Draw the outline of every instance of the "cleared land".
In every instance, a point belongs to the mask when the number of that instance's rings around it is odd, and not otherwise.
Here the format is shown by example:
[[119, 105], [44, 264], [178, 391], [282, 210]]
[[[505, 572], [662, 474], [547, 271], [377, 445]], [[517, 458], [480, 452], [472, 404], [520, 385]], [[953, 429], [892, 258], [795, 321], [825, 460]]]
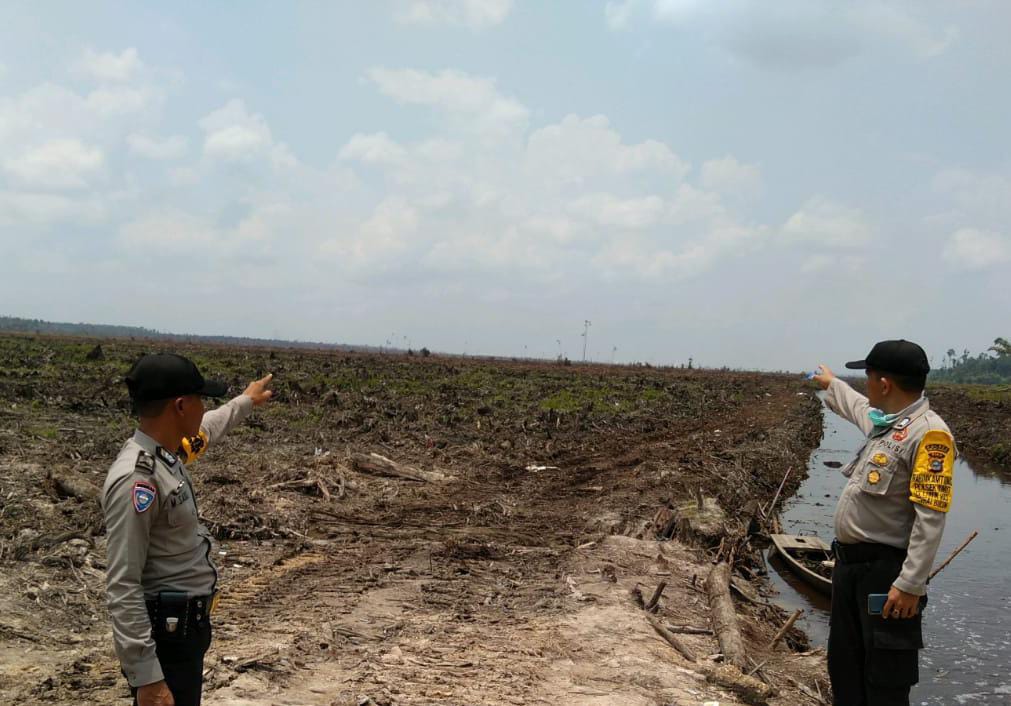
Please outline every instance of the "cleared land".
[[[699, 662], [690, 663], [658, 635], [632, 595], [636, 585], [647, 601], [661, 582], [667, 583], [654, 615], [666, 626], [711, 627], [704, 582], [718, 554], [735, 562], [735, 608], [750, 660], [779, 692], [770, 704], [811, 704], [826, 691], [822, 653], [806, 653], [805, 637], [793, 629], [775, 650], [767, 647], [788, 616], [767, 602], [756, 538], [745, 539], [757, 505], [771, 501], [788, 466], [795, 470], [783, 496], [793, 492], [822, 431], [819, 405], [797, 379], [767, 375], [345, 354], [304, 351], [175, 346], [236, 389], [265, 372], [275, 372], [278, 398], [192, 467], [203, 517], [218, 539], [224, 596], [208, 661], [206, 704], [658, 704], [745, 703], [706, 679], [720, 650], [714, 635], [677, 633]], [[87, 359], [96, 341], [12, 336], [0, 338], [0, 685], [4, 703], [119, 703], [127, 692], [113, 655], [104, 598], [104, 530], [95, 501], [68, 496], [67, 481], [98, 484], [132, 426], [122, 374], [141, 352], [162, 346], [141, 342], [103, 342], [101, 358]], [[672, 528], [671, 513], [700, 491], [727, 512], [716, 536], [704, 539], [678, 529], [678, 539], [657, 539]], [[383, 476], [355, 455], [377, 453], [406, 467], [417, 479]]]

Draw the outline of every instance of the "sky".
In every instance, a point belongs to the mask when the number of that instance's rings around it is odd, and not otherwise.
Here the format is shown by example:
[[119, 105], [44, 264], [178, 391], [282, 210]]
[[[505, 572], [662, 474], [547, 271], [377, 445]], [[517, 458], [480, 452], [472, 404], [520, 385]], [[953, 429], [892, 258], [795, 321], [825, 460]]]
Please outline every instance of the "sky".
[[370, 2], [3, 3], [0, 7], [0, 314], [64, 321], [139, 325], [164, 331], [419, 347], [456, 353], [581, 358], [588, 319], [587, 357], [593, 360], [800, 370], [862, 358], [876, 340], [901, 337], [920, 342], [938, 367], [948, 348], [982, 351], [998, 336], [1011, 336], [1011, 69], [1011, 3], [995, 0], [942, 1], [710, 0], [377, 0]]

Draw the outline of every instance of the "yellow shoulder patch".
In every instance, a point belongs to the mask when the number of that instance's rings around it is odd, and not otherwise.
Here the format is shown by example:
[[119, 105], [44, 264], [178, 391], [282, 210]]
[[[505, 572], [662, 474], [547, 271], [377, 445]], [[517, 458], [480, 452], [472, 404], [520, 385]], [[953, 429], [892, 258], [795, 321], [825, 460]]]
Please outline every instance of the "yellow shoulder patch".
[[919, 444], [910, 481], [910, 500], [925, 507], [944, 513], [949, 511], [952, 499], [953, 471], [955, 456], [955, 447], [953, 438], [949, 433], [939, 430], [931, 430], [926, 433]]

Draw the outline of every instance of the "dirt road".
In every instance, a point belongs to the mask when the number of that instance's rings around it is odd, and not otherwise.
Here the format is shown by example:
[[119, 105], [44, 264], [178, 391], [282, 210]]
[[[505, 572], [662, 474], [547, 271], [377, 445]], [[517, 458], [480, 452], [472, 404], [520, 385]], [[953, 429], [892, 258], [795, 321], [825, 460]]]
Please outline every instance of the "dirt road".
[[[703, 581], [718, 550], [693, 541], [657, 540], [658, 512], [681, 504], [700, 488], [726, 509], [725, 536], [737, 542], [738, 617], [758, 674], [781, 690], [772, 704], [813, 704], [825, 688], [823, 654], [804, 654], [804, 637], [794, 632], [774, 651], [766, 646], [786, 616], [766, 603], [754, 542], [742, 543], [756, 501], [769, 502], [788, 466], [800, 470], [820, 436], [820, 413], [810, 394], [790, 378], [731, 373], [325, 354], [315, 352], [182, 348], [211, 374], [223, 376], [237, 386], [267, 370], [277, 374], [278, 401], [193, 466], [203, 517], [218, 538], [224, 595], [208, 660], [205, 703], [213, 705], [323, 704], [737, 704], [736, 697], [705, 679], [719, 647], [711, 634], [680, 635], [701, 661], [690, 664], [656, 634], [630, 593], [637, 585], [647, 598], [664, 581], [657, 616], [670, 626], [710, 627]], [[63, 496], [54, 479], [76, 478], [97, 484], [131, 426], [120, 376], [146, 344], [105, 342], [99, 360], [86, 359], [95, 342], [0, 338], [0, 413], [4, 419], [0, 444], [0, 692], [6, 703], [125, 703], [126, 690], [114, 659], [102, 594], [104, 542], [100, 515], [91, 501]], [[384, 477], [354, 463], [354, 454], [377, 453], [419, 471], [424, 480]]]

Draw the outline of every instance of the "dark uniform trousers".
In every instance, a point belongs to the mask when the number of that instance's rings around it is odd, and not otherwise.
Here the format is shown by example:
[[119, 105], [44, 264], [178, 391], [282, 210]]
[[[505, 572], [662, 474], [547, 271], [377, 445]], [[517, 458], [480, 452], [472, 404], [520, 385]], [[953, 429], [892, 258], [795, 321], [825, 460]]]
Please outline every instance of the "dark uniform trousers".
[[[156, 651], [167, 685], [173, 696], [176, 706], [200, 706], [202, 691], [204, 657], [211, 643], [212, 631], [209, 615], [179, 613], [180, 621], [174, 635], [165, 630], [165, 610], [160, 611], [156, 601], [147, 605], [152, 621], [152, 631], [156, 646]], [[135, 706], [137, 689], [131, 688]]]
[[843, 560], [838, 549], [833, 576], [828, 661], [835, 706], [909, 706], [910, 687], [918, 682], [918, 650], [922, 648], [922, 610], [927, 599], [922, 599], [919, 614], [911, 619], [885, 619], [868, 613], [868, 594], [887, 594], [901, 570], [905, 555], [904, 551], [881, 545], [844, 545], [849, 560]]

